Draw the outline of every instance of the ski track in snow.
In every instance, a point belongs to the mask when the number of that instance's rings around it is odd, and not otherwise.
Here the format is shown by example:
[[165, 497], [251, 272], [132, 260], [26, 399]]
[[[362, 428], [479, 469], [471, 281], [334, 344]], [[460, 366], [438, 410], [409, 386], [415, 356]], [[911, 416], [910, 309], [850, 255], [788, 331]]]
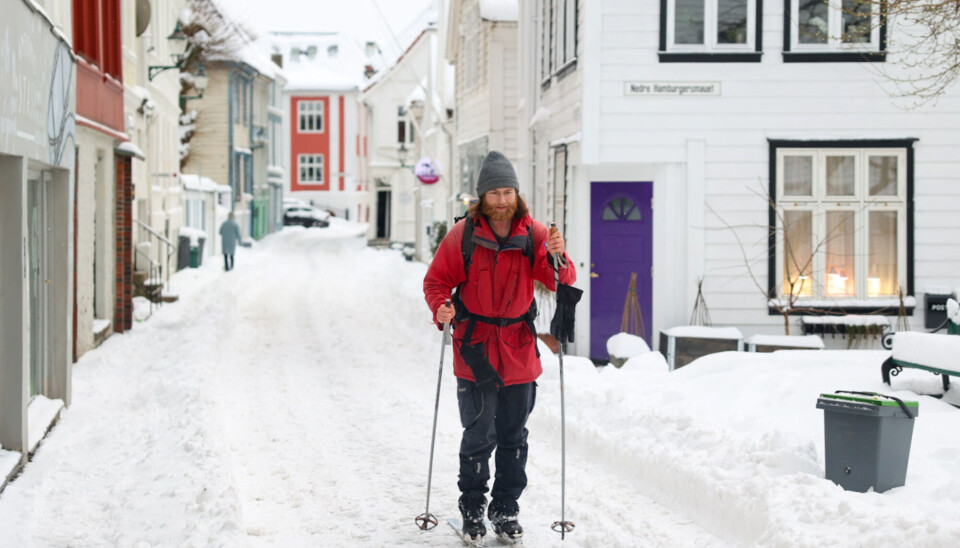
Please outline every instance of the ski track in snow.
[[[268, 238], [238, 255], [236, 270], [224, 274], [213, 264], [178, 274], [172, 285], [183, 284], [180, 302], [166, 305], [125, 335], [115, 335], [75, 364], [74, 400], [24, 471], [0, 496], [0, 546], [455, 546], [460, 542], [444, 526], [423, 533], [412, 519], [424, 511], [430, 438], [440, 350], [440, 332], [433, 326], [420, 291], [426, 265], [404, 261], [399, 252], [370, 250], [353, 240], [325, 239], [318, 232], [293, 229]], [[550, 382], [542, 383], [530, 428], [529, 486], [520, 502], [527, 546], [726, 546], [686, 518], [649, 501], [606, 464], [568, 450], [566, 518], [578, 524], [564, 541], [548, 527], [560, 517], [560, 448], [557, 425], [544, 424], [555, 415], [542, 409]], [[444, 365], [430, 510], [442, 521], [457, 514], [457, 456], [460, 432], [448, 345]]]

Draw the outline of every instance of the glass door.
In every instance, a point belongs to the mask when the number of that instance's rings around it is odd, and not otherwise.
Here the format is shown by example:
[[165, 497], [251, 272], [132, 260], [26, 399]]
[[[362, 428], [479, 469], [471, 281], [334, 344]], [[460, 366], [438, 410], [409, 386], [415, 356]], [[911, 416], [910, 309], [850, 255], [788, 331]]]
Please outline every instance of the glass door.
[[28, 254], [29, 286], [29, 324], [30, 394], [31, 400], [35, 395], [47, 394], [49, 390], [49, 361], [47, 353], [47, 261], [48, 253], [47, 230], [48, 225], [47, 212], [47, 191], [51, 176], [50, 172], [31, 172], [28, 178]]

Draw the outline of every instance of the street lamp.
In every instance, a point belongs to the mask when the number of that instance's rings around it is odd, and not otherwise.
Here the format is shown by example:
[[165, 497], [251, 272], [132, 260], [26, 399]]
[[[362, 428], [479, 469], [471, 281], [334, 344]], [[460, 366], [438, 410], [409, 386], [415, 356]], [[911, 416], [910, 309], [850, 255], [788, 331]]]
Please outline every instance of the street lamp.
[[208, 83], [209, 79], [205, 71], [202, 63], [199, 63], [196, 74], [193, 75], [193, 88], [197, 90], [198, 94], [186, 96], [186, 95], [180, 97], [182, 103], [185, 104], [187, 100], [194, 99], [198, 99], [202, 98]]
[[[168, 65], [148, 66], [148, 81], [152, 81], [157, 75], [169, 69], [180, 68], [180, 63], [182, 62], [186, 48], [187, 35], [183, 31], [179, 19], [172, 33], [167, 38], [168, 41], [178, 44], [174, 49], [175, 53], [170, 54], [174, 59], [174, 64]], [[184, 48], [181, 50], [180, 45]]]
[[406, 164], [406, 161], [409, 156], [409, 149], [406, 148], [405, 143], [401, 142], [397, 148], [397, 152], [399, 163], [402, 168], [406, 168], [411, 167]]

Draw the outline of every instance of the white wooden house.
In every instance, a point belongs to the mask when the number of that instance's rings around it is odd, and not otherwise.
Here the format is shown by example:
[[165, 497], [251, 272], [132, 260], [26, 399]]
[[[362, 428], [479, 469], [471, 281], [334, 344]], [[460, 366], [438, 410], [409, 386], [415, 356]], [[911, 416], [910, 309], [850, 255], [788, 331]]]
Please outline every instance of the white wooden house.
[[[452, 91], [453, 79], [452, 67], [440, 58], [440, 42], [443, 38], [437, 34], [439, 12], [436, 7], [429, 7], [402, 33], [399, 39], [410, 43], [394, 64], [376, 74], [361, 95], [361, 125], [366, 171], [376, 194], [374, 200], [376, 216], [371, 219], [370, 238], [412, 243], [417, 256], [426, 259], [430, 254], [430, 243], [434, 222], [446, 222], [461, 210], [450, 199], [456, 194], [452, 152]], [[428, 165], [433, 166], [432, 176], [417, 176], [416, 169]]]
[[[518, 74], [520, 66], [517, 25], [518, 10], [517, 2], [500, 0], [450, 0], [446, 20], [445, 57], [456, 69], [455, 151], [457, 168], [460, 176], [458, 193], [472, 196], [476, 194], [476, 179], [483, 156], [490, 150], [498, 150], [516, 163], [521, 153], [518, 142], [523, 125], [518, 116], [519, 101]], [[521, 193], [528, 194], [528, 177], [521, 175]]]
[[[897, 288], [903, 287], [912, 328], [924, 326], [924, 293], [937, 286], [956, 287], [960, 265], [960, 192], [955, 180], [960, 165], [954, 153], [960, 142], [960, 92], [953, 86], [938, 102], [910, 109], [907, 101], [894, 97], [882, 73], [899, 61], [897, 50], [887, 49], [900, 29], [892, 25], [855, 33], [865, 22], [828, 5], [769, 0], [728, 2], [720, 15], [714, 2], [589, 2], [574, 0], [519, 2], [520, 97], [507, 111], [520, 113], [517, 142], [521, 181], [531, 180], [535, 216], [561, 223], [580, 274], [577, 285], [586, 291], [578, 309], [576, 353], [603, 359], [605, 339], [619, 330], [631, 273], [635, 273], [648, 342], [662, 329], [689, 323], [695, 299], [697, 278], [704, 278], [704, 295], [715, 325], [736, 326], [745, 334], [783, 334], [784, 321], [770, 301], [790, 294], [791, 280], [800, 305], [822, 314], [897, 314]], [[489, 107], [475, 106], [458, 90], [458, 114], [483, 112]], [[476, 134], [459, 124], [457, 142], [466, 142]], [[452, 2], [465, 17], [476, 1]], [[448, 33], [469, 28], [453, 17]], [[485, 48], [468, 62], [488, 63]], [[790, 261], [788, 250], [812, 260]], [[792, 335], [800, 332], [796, 317], [790, 320]], [[461, 51], [458, 72], [468, 64]]]

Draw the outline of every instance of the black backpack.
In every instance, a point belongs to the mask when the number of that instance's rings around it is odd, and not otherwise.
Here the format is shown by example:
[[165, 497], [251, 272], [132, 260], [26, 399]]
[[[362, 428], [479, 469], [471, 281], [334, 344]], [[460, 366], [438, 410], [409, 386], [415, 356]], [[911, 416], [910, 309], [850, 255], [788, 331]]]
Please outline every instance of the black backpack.
[[[472, 263], [472, 257], [476, 244], [472, 239], [475, 223], [472, 218], [467, 218], [462, 237], [461, 246], [465, 275], [469, 272], [469, 268]], [[528, 258], [532, 269], [534, 262], [534, 243], [533, 228], [531, 224], [527, 229], [527, 241], [521, 252]], [[466, 217], [458, 217], [453, 220], [455, 224]]]

